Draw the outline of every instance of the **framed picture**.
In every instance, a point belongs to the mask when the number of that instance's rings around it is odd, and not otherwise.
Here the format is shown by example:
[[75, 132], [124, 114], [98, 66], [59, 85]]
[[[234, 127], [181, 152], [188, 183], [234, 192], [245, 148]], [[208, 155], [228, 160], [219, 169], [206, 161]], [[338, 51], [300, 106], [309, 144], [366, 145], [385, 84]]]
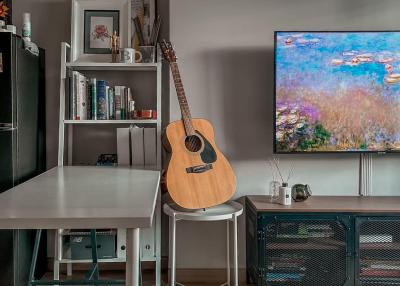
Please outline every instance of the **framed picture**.
[[0, 0], [0, 20], [4, 20], [6, 23], [6, 25], [11, 25], [12, 23], [12, 0]]
[[71, 62], [111, 62], [110, 38], [115, 30], [120, 40], [120, 48], [127, 48], [131, 47], [131, 0], [72, 0], [71, 26]]
[[110, 39], [115, 31], [120, 36], [119, 25], [119, 11], [86, 10], [84, 13], [84, 54], [111, 54], [110, 45]]

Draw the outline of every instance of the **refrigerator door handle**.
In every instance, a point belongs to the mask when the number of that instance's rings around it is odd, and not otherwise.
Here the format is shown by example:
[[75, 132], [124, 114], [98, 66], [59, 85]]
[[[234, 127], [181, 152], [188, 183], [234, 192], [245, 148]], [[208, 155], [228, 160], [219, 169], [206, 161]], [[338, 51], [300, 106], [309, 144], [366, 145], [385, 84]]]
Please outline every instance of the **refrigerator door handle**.
[[12, 131], [16, 129], [16, 127], [15, 129], [12, 125], [12, 123], [0, 123], [0, 132], [5, 131]]

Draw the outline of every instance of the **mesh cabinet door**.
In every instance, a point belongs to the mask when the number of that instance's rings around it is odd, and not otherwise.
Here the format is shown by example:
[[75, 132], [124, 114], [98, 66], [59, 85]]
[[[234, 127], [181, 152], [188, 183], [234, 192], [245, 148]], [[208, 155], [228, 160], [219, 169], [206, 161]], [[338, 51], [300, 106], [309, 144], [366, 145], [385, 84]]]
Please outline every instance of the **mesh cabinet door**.
[[376, 217], [361, 218], [361, 217], [356, 219], [357, 248], [356, 261], [356, 269], [357, 273], [356, 280], [359, 282], [355, 285], [370, 286], [383, 286], [400, 285], [400, 217], [395, 218], [391, 217], [382, 218]]
[[263, 285], [274, 286], [336, 286], [353, 285], [349, 274], [350, 256], [348, 238], [350, 227], [349, 219], [345, 222], [335, 217], [328, 217], [321, 219], [322, 216], [304, 216], [280, 216], [271, 218], [265, 221], [263, 232], [264, 236], [263, 278]]

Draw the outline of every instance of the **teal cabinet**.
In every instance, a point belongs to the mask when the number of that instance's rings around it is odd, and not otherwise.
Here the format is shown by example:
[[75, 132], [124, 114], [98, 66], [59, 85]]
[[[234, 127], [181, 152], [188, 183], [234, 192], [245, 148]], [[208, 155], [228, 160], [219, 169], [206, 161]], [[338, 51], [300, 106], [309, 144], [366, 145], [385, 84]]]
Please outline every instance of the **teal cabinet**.
[[381, 286], [400, 285], [400, 215], [380, 213], [379, 214], [332, 212], [327, 213], [311, 212], [304, 212], [298, 213], [281, 211], [277, 212], [268, 212], [256, 210], [253, 205], [246, 202], [246, 249], [247, 277], [248, 283], [264, 286]]

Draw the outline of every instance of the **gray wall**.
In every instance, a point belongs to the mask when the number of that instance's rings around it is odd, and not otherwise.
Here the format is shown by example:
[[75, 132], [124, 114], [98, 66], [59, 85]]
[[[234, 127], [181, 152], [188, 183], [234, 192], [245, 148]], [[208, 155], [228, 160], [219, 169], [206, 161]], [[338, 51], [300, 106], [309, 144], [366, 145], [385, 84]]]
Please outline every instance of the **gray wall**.
[[[300, 30], [358, 30], [399, 29], [398, 11], [400, 11], [400, 1], [392, 0], [225, 0], [170, 0], [169, 7], [164, 3], [168, 0], [160, 0], [162, 9], [170, 10], [169, 34], [176, 47], [189, 102], [194, 116], [208, 118], [215, 125], [217, 141], [221, 148], [231, 160], [238, 176], [238, 197], [248, 194], [266, 194], [271, 176], [266, 160], [271, 156], [272, 144], [273, 46], [273, 31], [289, 29]], [[23, 11], [32, 12], [33, 40], [47, 50], [47, 142], [48, 168], [56, 164], [57, 148], [60, 48], [60, 41], [70, 41], [70, 0], [14, 0], [14, 22], [20, 27]], [[306, 182], [310, 184], [315, 194], [331, 194], [356, 195], [358, 184], [358, 157], [354, 155], [334, 155], [298, 156], [281, 156], [284, 167], [293, 162], [295, 170], [292, 182]], [[178, 229], [178, 268], [223, 268], [225, 264], [224, 225], [217, 223], [198, 224], [180, 223]], [[398, 157], [386, 155], [374, 158], [374, 195], [399, 194]], [[175, 93], [171, 92], [171, 120], [179, 119], [179, 111]], [[244, 268], [244, 224], [240, 221], [240, 266]]]
[[50, 168], [57, 164], [58, 132], [59, 106], [60, 63], [60, 58], [61, 42], [65, 41], [70, 42], [70, 0], [13, 0], [13, 24], [17, 26], [17, 32], [21, 35], [22, 19], [23, 12], [31, 12], [32, 30], [32, 40], [46, 50], [46, 104], [47, 152], [47, 167]]
[[[395, 0], [246, 0], [170, 0], [170, 37], [176, 48], [182, 74], [193, 116], [209, 118], [215, 126], [217, 142], [232, 162], [238, 177], [238, 186], [237, 197], [249, 194], [265, 194], [272, 174], [266, 162], [272, 154], [273, 49], [273, 30], [364, 30], [399, 29], [400, 26], [397, 15], [400, 8], [400, 2]], [[356, 195], [358, 191], [358, 155], [330, 155], [311, 155], [281, 156], [281, 160], [286, 167], [292, 163], [296, 166], [292, 182], [305, 182], [310, 184], [314, 193], [320, 195]], [[178, 250], [177, 265], [182, 268], [211, 267], [224, 267], [224, 225], [216, 223], [212, 225], [207, 224], [199, 226], [191, 223], [182, 223], [178, 229]], [[400, 162], [398, 155], [374, 157], [374, 176], [373, 180], [374, 194], [378, 195], [391, 194], [400, 195], [398, 169]], [[171, 91], [171, 120], [179, 119], [180, 115], [175, 93]], [[240, 222], [241, 266], [244, 267], [244, 244], [243, 221]]]

